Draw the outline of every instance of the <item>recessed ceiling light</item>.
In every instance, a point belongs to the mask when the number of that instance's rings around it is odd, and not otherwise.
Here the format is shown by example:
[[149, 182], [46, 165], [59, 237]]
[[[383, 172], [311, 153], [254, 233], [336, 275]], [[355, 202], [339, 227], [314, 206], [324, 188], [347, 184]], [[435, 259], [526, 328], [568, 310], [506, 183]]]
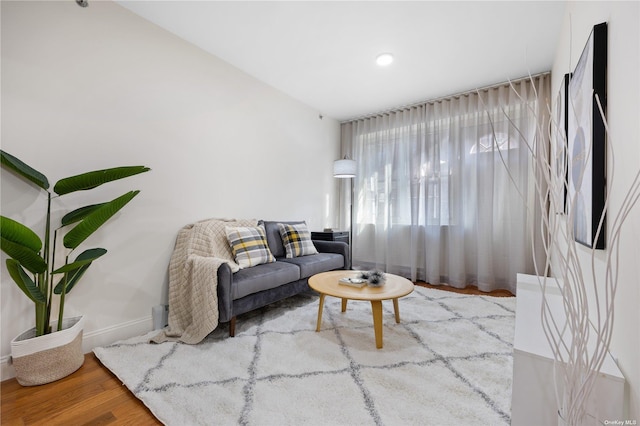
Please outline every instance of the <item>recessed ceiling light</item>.
[[382, 66], [386, 66], [392, 63], [394, 58], [392, 54], [390, 53], [383, 53], [379, 55], [378, 55], [376, 59], [376, 61], [377, 65]]

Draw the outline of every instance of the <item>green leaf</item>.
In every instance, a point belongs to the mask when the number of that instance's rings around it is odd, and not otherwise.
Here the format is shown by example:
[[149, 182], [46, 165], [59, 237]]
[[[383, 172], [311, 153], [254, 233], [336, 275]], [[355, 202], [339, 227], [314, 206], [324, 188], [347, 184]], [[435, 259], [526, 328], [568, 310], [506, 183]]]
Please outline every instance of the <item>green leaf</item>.
[[66, 248], [75, 249], [86, 239], [137, 195], [141, 191], [131, 191], [107, 203], [105, 203], [99, 208], [95, 210], [88, 215], [64, 236], [63, 243]]
[[36, 253], [40, 251], [42, 247], [42, 242], [37, 234], [24, 225], [5, 216], [0, 216], [0, 235], [4, 238], [12, 242], [23, 246], [30, 249]]
[[104, 202], [100, 204], [92, 205], [83, 207], [75, 210], [66, 214], [61, 220], [62, 227], [71, 224], [77, 222], [81, 220], [88, 215], [105, 204]]
[[54, 191], [57, 195], [62, 195], [82, 190], [87, 190], [92, 189], [106, 183], [149, 171], [150, 169], [144, 166], [125, 166], [89, 172], [82, 174], [62, 179], [55, 184]]
[[28, 270], [34, 274], [38, 274], [46, 271], [47, 267], [46, 263], [40, 255], [29, 248], [13, 242], [1, 236], [0, 241], [0, 248], [9, 256], [18, 262]]
[[35, 184], [46, 191], [50, 186], [46, 176], [15, 157], [0, 149], [0, 163], [12, 171]]
[[13, 259], [6, 259], [6, 266], [11, 277], [18, 286], [24, 293], [30, 299], [35, 303], [46, 303], [46, 298], [31, 278], [26, 273], [22, 268], [19, 262]]
[[33, 273], [42, 273], [47, 269], [47, 265], [43, 258], [38, 254], [42, 247], [42, 242], [38, 236], [32, 230], [18, 222], [4, 216], [0, 216], [0, 249], [12, 258], [16, 260], [29, 271]]
[[[65, 294], [68, 294], [73, 288], [91, 265], [92, 261], [105, 254], [107, 250], [99, 248], [85, 251], [76, 258], [75, 264], [79, 264], [87, 260], [89, 261], [73, 271], [68, 272]], [[55, 294], [61, 295], [64, 284], [64, 276], [58, 283], [54, 289]]]
[[65, 265], [53, 271], [52, 274], [66, 273], [71, 272], [85, 265], [90, 263], [105, 254], [106, 254], [107, 250], [102, 248], [97, 248], [91, 249], [85, 251], [78, 256], [74, 262]]
[[103, 248], [93, 248], [95, 249], [90, 249], [86, 250], [83, 252], [76, 258], [76, 262], [78, 262], [88, 260], [93, 261], [107, 253], [107, 250]]
[[[73, 288], [91, 265], [91, 262], [74, 271], [68, 274], [65, 294], [68, 294]], [[54, 293], [58, 295], [62, 294], [62, 290], [64, 283], [64, 276], [54, 288]]]

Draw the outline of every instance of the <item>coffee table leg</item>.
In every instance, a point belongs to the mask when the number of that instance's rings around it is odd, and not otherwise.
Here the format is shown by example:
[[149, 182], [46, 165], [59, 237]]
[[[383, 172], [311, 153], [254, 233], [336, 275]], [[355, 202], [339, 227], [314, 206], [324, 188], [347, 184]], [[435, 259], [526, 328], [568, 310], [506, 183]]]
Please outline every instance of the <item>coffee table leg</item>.
[[342, 298], [342, 312], [346, 312], [347, 304], [348, 299], [344, 298]]
[[393, 302], [394, 310], [396, 323], [400, 323], [400, 315], [399, 310], [398, 299], [394, 297]]
[[371, 301], [372, 310], [375, 336], [376, 346], [379, 349], [383, 347], [383, 336], [382, 313], [382, 305], [381, 301]]
[[320, 292], [318, 316], [317, 321], [317, 326], [316, 331], [319, 332], [321, 327], [323, 308], [325, 295], [321, 293]]

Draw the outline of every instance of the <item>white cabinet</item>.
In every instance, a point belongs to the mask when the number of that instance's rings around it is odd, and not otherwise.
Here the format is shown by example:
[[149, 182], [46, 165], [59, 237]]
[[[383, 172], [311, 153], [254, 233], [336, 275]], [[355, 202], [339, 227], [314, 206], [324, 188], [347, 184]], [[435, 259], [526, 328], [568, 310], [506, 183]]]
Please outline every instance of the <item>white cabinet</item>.
[[[556, 425], [558, 420], [558, 410], [553, 379], [554, 371], [554, 357], [542, 328], [541, 315], [542, 297], [537, 277], [518, 273], [515, 332], [514, 341], [512, 407], [511, 426], [525, 426]], [[588, 404], [588, 413], [601, 421], [623, 419], [623, 407], [625, 379], [610, 354], [608, 354], [599, 374]], [[546, 296], [554, 317], [561, 324], [564, 320], [564, 311], [560, 291], [555, 285], [549, 286], [552, 281], [548, 279]]]

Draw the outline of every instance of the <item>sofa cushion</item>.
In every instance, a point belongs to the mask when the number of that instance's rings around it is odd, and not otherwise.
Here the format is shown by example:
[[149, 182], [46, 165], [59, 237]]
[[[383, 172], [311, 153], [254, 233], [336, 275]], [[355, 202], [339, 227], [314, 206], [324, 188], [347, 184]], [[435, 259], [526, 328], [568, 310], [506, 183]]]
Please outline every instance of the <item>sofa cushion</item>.
[[293, 258], [281, 258], [277, 263], [289, 263], [297, 265], [300, 269], [300, 274], [301, 278], [307, 278], [317, 273], [344, 268], [344, 258], [342, 255], [334, 253], [318, 253], [318, 254]]
[[256, 266], [261, 264], [275, 262], [275, 258], [272, 254], [267, 245], [265, 230], [261, 225], [256, 227], [226, 227], [227, 238], [231, 247], [236, 262], [240, 267], [240, 269]]
[[235, 300], [257, 292], [274, 288], [300, 279], [300, 268], [293, 264], [285, 262], [276, 262], [274, 263], [264, 264], [249, 268], [243, 269], [233, 274], [232, 295], [232, 299]]
[[273, 255], [277, 258], [284, 257], [286, 253], [280, 234], [278, 224], [280, 223], [291, 224], [295, 224], [306, 223], [303, 221], [290, 221], [286, 222], [280, 221], [279, 222], [273, 221], [260, 221], [259, 223], [263, 225], [265, 228], [268, 245]]
[[278, 227], [286, 254], [285, 258], [292, 258], [316, 254], [318, 253], [311, 239], [311, 235], [305, 223], [297, 224], [292, 224], [278, 223]]

